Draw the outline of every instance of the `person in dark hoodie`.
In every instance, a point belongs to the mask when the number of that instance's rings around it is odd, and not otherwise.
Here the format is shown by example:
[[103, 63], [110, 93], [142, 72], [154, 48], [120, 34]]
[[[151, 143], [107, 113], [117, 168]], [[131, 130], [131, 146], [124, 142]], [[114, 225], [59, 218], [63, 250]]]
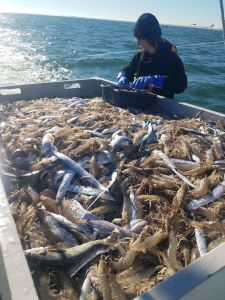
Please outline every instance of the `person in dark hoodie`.
[[143, 50], [137, 53], [136, 53], [128, 65], [120, 71], [117, 78], [118, 82], [118, 86], [125, 89], [131, 86], [137, 90], [142, 90], [146, 89], [151, 92], [170, 98], [174, 98], [174, 95], [183, 92], [187, 86], [187, 76], [186, 76], [183, 64], [176, 52], [176, 47], [174, 46], [168, 41], [161, 37], [161, 29], [158, 21], [156, 17], [149, 13], [143, 13], [138, 19], [134, 28], [134, 35], [137, 39], [137, 43]]

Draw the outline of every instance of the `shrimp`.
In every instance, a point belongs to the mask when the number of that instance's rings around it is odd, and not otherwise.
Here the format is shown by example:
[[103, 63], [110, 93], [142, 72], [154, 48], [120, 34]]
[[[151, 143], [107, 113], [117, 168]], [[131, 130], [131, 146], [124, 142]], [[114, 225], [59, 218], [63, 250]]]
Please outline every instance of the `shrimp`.
[[211, 221], [215, 221], [216, 217], [216, 213], [214, 212], [212, 208], [199, 207], [195, 212], [197, 213], [195, 214], [198, 214], [204, 217], [208, 220]]
[[152, 249], [154, 247], [164, 240], [168, 237], [168, 232], [163, 231], [161, 230], [160, 230], [155, 233], [155, 234], [144, 239], [142, 242], [140, 237], [130, 245], [130, 250], [137, 251], [144, 251]]
[[122, 182], [121, 187], [123, 195], [123, 198], [124, 202], [123, 200], [122, 216], [122, 220], [124, 220], [125, 224], [129, 224], [130, 222], [129, 211], [130, 213], [130, 201], [129, 197], [127, 193], [128, 183], [128, 178], [126, 179]]
[[128, 250], [126, 256], [120, 258], [119, 261], [110, 261], [110, 265], [113, 269], [113, 270], [117, 271], [121, 271], [126, 269], [130, 267], [133, 263], [138, 253], [137, 251]]
[[145, 201], [146, 202], [161, 202], [159, 201], [167, 202], [167, 199], [165, 197], [157, 195], [139, 195], [138, 197], [137, 195], [137, 200], [139, 200], [141, 202]]
[[208, 165], [213, 164], [214, 160], [213, 148], [211, 147], [210, 149], [206, 150], [206, 154], [205, 152], [206, 158], [206, 162]]
[[210, 243], [209, 243], [208, 247], [208, 251], [210, 251], [217, 247], [221, 244], [225, 242], [225, 236], [222, 237], [215, 240]]
[[207, 177], [203, 179], [198, 183], [198, 187], [195, 189], [191, 191], [191, 195], [194, 197], [198, 198], [207, 194], [209, 190], [209, 186], [208, 179]]
[[125, 293], [122, 289], [120, 285], [116, 280], [115, 276], [114, 276], [111, 274], [107, 275], [109, 276], [110, 286], [111, 286], [112, 296], [113, 300], [128, 300], [128, 298]]
[[214, 154], [217, 160], [221, 160], [224, 156], [222, 146], [222, 144], [219, 137], [215, 137], [214, 139], [213, 137], [213, 148]]
[[188, 185], [185, 183], [184, 182], [178, 190], [174, 198], [173, 199], [171, 206], [174, 210], [176, 213], [177, 211], [180, 207], [185, 205], [187, 194], [188, 189]]
[[101, 257], [97, 270], [97, 273], [99, 285], [100, 285], [103, 296], [103, 299], [108, 300], [112, 300], [112, 293], [109, 280], [107, 267], [106, 262], [105, 263]]
[[200, 167], [197, 167], [197, 168], [187, 171], [182, 171], [182, 174], [188, 176], [197, 176], [207, 172], [210, 171], [215, 168], [215, 166], [209, 165], [204, 165]]
[[183, 255], [184, 263], [185, 268], [191, 261], [191, 253], [190, 248], [188, 244], [189, 243], [185, 243], [182, 247], [181, 250]]
[[99, 173], [100, 168], [99, 167], [97, 163], [97, 155], [98, 154], [94, 153], [90, 161], [91, 168], [93, 176], [96, 177], [97, 177], [97, 176]]
[[177, 249], [177, 243], [175, 234], [172, 227], [171, 227], [169, 235], [169, 247], [167, 251], [168, 258], [169, 262], [173, 269], [177, 271], [181, 269], [182, 268], [181, 264], [177, 261], [176, 255]]

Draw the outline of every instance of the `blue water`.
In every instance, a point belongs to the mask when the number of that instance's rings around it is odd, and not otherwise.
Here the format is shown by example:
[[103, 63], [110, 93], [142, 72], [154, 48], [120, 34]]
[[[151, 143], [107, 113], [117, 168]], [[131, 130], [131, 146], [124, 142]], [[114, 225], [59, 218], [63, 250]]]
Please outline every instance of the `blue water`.
[[[22, 14], [0, 14], [0, 86], [16, 84], [87, 78], [97, 76], [115, 81], [118, 71], [127, 64], [137, 49], [136, 43], [132, 33], [134, 24], [130, 22], [114, 21], [67, 17], [46, 16]], [[225, 113], [225, 47], [223, 43], [214, 43], [223, 39], [221, 30], [215, 30], [174, 26], [162, 25], [163, 36], [177, 45], [179, 55], [183, 61], [188, 78], [188, 87], [183, 94], [175, 96], [177, 101], [187, 102]]]

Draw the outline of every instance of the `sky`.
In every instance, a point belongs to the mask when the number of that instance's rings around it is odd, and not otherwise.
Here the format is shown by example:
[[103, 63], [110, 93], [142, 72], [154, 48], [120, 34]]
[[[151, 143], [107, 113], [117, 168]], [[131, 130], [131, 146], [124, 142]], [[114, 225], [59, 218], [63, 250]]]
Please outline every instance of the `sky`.
[[15, 12], [54, 15], [75, 16], [80, 17], [119, 20], [130, 21], [135, 21], [143, 12], [151, 12], [156, 16], [161, 24], [166, 24], [189, 25], [195, 24], [198, 26], [209, 26], [214, 24], [215, 27], [222, 27], [221, 22], [221, 13], [219, 0], [35, 0], [0, 0], [0, 12]]

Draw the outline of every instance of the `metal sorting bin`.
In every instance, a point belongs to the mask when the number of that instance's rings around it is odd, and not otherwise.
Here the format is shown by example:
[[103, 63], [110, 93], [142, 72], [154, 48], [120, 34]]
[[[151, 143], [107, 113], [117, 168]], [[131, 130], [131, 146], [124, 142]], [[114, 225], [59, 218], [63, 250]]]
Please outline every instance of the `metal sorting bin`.
[[[108, 81], [99, 77], [81, 80], [67, 81], [0, 87], [0, 103], [4, 101], [11, 102], [19, 100], [28, 100], [42, 98], [67, 97], [82, 97], [87, 98], [102, 97], [105, 101], [124, 108], [131, 106], [145, 110], [152, 114], [159, 113], [164, 116], [170, 118], [194, 117], [200, 114], [202, 119], [214, 121], [225, 121], [225, 115], [223, 114], [185, 103], [179, 103], [173, 100], [143, 92], [125, 91], [118, 90], [114, 82]], [[155, 299], [159, 300], [192, 299], [224, 299], [225, 261], [225, 243], [218, 247], [167, 279], [147, 292], [136, 298], [138, 300], [146, 300]], [[0, 181], [0, 300], [10, 299], [17, 300], [34, 300], [38, 299], [30, 273], [10, 210], [2, 181], [7, 184], [3, 177]]]

